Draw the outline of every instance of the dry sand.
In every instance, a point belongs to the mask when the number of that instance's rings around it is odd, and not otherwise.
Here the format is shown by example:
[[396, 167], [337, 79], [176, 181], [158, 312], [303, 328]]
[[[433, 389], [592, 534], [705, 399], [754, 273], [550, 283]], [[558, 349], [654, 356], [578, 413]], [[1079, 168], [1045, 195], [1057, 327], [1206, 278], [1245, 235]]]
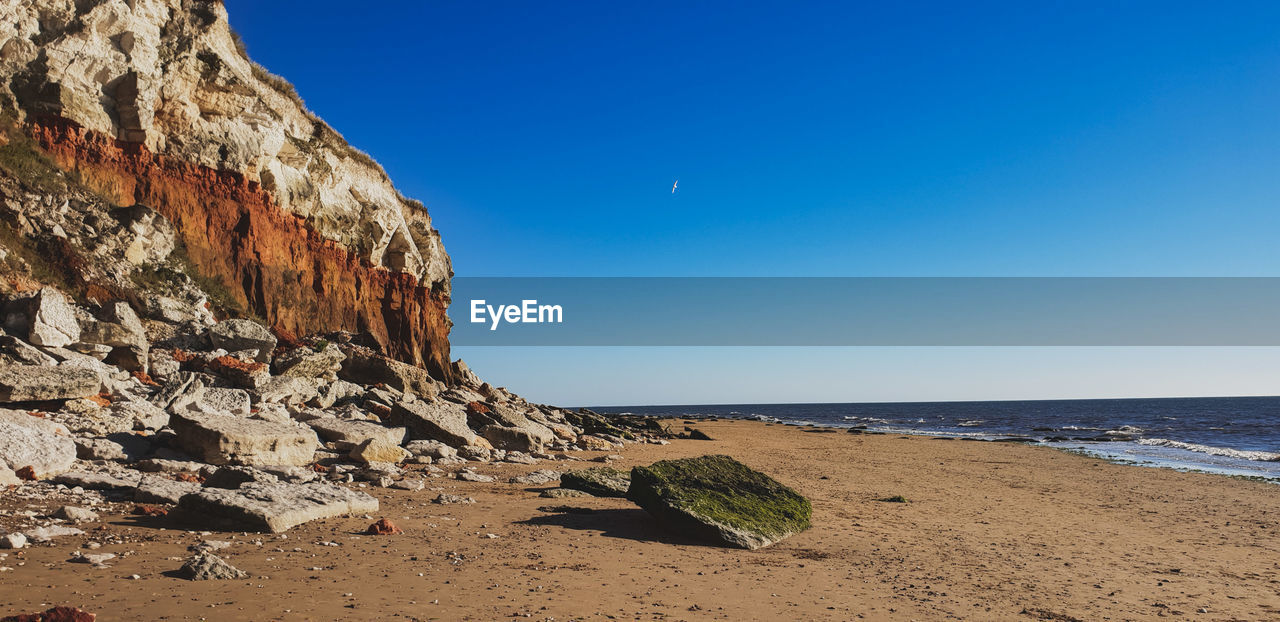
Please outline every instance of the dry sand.
[[[629, 448], [617, 465], [627, 467], [666, 458], [726, 453], [796, 488], [814, 501], [813, 529], [764, 550], [746, 551], [703, 546], [666, 533], [625, 499], [544, 499], [522, 486], [431, 479], [425, 491], [372, 490], [382, 501], [382, 512], [407, 532], [396, 536], [357, 535], [372, 521], [365, 516], [317, 521], [278, 535], [214, 533], [205, 536], [164, 527], [160, 520], [110, 514], [86, 535], [14, 553], [0, 563], [15, 569], [0, 573], [0, 612], [37, 611], [54, 604], [76, 605], [99, 614], [99, 620], [347, 620], [644, 619], [1123, 620], [1157, 618], [1204, 620], [1280, 620], [1280, 486], [1217, 476], [1111, 464], [1058, 451], [1015, 444], [836, 433], [742, 421], [699, 423], [715, 440]], [[221, 554], [252, 577], [243, 581], [193, 582], [167, 576], [188, 555], [187, 546], [205, 539], [233, 541]], [[68, 562], [72, 552], [91, 540], [105, 543], [99, 551], [124, 555], [103, 569]], [[590, 463], [564, 462], [534, 466], [482, 465], [476, 470], [506, 477], [539, 468], [583, 468]], [[433, 505], [434, 488], [476, 498], [475, 505]], [[547, 513], [539, 506], [566, 504], [595, 510], [589, 514]], [[908, 504], [877, 501], [895, 495], [907, 497]], [[113, 544], [106, 534], [125, 536]]]

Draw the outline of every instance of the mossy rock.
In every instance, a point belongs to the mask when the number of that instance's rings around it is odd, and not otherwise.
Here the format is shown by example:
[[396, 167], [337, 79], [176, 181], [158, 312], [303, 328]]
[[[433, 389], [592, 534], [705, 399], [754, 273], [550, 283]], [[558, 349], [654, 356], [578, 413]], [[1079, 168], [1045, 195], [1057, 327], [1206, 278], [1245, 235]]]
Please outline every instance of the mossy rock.
[[597, 467], [563, 473], [560, 479], [560, 484], [562, 488], [577, 490], [601, 497], [626, 497], [630, 484], [631, 474], [623, 470], [610, 467]]
[[652, 514], [672, 530], [724, 545], [752, 549], [764, 547], [809, 528], [812, 510], [810, 502], [792, 489], [728, 456], [713, 455], [696, 458], [661, 461], [647, 467], [634, 467], [627, 497]]

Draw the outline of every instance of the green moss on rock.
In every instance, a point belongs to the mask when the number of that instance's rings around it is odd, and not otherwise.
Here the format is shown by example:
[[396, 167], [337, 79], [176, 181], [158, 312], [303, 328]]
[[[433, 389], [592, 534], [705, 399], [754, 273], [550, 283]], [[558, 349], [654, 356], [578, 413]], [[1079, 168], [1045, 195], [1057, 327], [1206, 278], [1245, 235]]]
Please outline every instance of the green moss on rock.
[[727, 545], [753, 549], [762, 547], [809, 528], [812, 510], [810, 502], [792, 489], [728, 456], [715, 455], [696, 458], [661, 461], [647, 467], [633, 468], [628, 497], [674, 530]]

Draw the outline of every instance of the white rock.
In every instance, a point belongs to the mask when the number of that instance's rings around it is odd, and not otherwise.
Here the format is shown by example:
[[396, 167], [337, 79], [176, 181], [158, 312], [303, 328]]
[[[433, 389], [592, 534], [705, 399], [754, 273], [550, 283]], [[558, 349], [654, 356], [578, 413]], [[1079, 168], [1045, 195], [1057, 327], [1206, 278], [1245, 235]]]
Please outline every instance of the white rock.
[[30, 540], [37, 542], [46, 542], [54, 538], [59, 537], [79, 535], [86, 533], [80, 529], [56, 525], [39, 527], [25, 531], [26, 535]]
[[7, 549], [22, 549], [27, 545], [28, 539], [23, 533], [10, 533], [0, 536], [0, 548]]
[[41, 479], [62, 473], [70, 469], [76, 460], [76, 447], [67, 429], [62, 425], [28, 415], [21, 411], [0, 410], [0, 460], [16, 471], [31, 466], [36, 477]]
[[60, 292], [52, 288], [44, 288], [31, 300], [33, 314], [30, 320], [29, 340], [33, 345], [53, 347], [65, 347], [80, 340], [81, 330], [73, 309]]

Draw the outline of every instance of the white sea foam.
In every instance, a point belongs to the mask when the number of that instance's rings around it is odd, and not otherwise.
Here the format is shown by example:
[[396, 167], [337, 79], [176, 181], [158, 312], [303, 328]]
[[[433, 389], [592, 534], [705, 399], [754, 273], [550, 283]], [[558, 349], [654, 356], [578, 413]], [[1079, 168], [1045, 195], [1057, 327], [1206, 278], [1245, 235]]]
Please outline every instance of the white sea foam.
[[976, 427], [986, 422], [983, 420], [966, 420], [958, 423], [957, 426], [960, 427]]
[[1167, 447], [1219, 456], [1255, 461], [1280, 461], [1280, 453], [1260, 451], [1249, 451], [1209, 446], [1166, 439], [1153, 438], [1151, 439], [1141, 439], [1137, 441], [1140, 445]]
[[1144, 429], [1136, 426], [1124, 425], [1116, 429], [1106, 431], [1105, 434], [1118, 434], [1133, 435], [1140, 434], [1145, 431]]

